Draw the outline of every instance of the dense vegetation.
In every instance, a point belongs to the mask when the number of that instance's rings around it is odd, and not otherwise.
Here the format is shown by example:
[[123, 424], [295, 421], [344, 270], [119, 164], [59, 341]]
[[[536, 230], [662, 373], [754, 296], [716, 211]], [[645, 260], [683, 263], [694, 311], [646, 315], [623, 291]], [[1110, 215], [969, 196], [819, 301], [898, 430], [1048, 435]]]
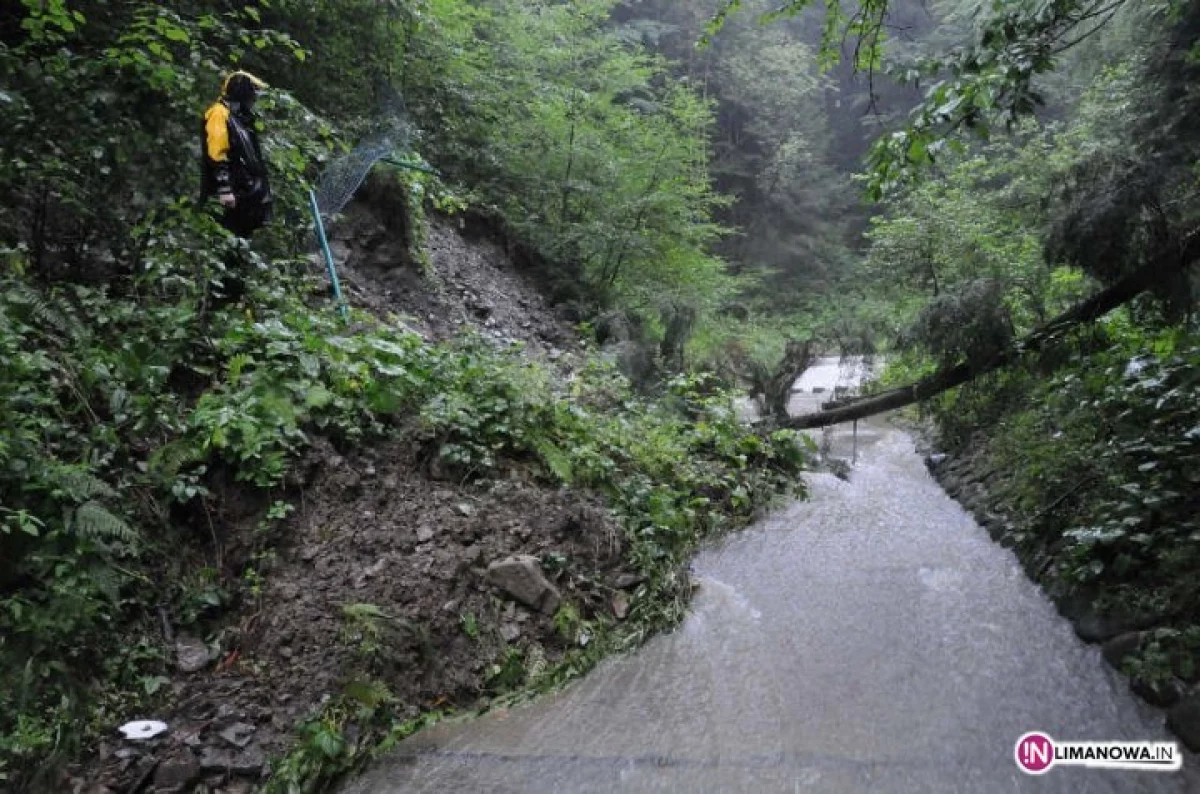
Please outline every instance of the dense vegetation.
[[[653, 596], [578, 658], [542, 677], [551, 682], [678, 616], [686, 585], [675, 573], [700, 537], [745, 522], [776, 495], [794, 490], [803, 458], [791, 434], [759, 435], [739, 427], [721, 390], [703, 378], [679, 378], [683, 341], [739, 291], [739, 280], [714, 253], [716, 195], [708, 177], [711, 108], [700, 93], [668, 78], [667, 63], [607, 26], [613, 3], [431, 2], [109, 3], [26, 0], [4, 3], [0, 30], [0, 433], [0, 783], [53, 785], [54, 764], [75, 757], [89, 740], [161, 695], [168, 669], [161, 621], [202, 631], [255, 586], [257, 572], [224, 569], [210, 558], [230, 530], [224, 506], [231, 493], [254, 494], [265, 505], [263, 544], [287, 512], [288, 472], [317, 433], [346, 449], [398, 434], [465, 477], [486, 478], [507, 462], [524, 461], [548, 486], [567, 485], [601, 494], [628, 529], [630, 563], [649, 580]], [[399, 177], [418, 216], [426, 204], [490, 213], [543, 262], [552, 289], [582, 306], [581, 320], [615, 309], [632, 319], [652, 345], [674, 326], [679, 341], [663, 348], [660, 400], [636, 396], [619, 374], [588, 364], [572, 380], [481, 344], [436, 346], [388, 321], [357, 312], [347, 327], [331, 311], [311, 264], [305, 189], [323, 168], [361, 137], [399, 128], [416, 131], [411, 146], [444, 174]], [[275, 87], [261, 104], [277, 196], [277, 221], [248, 248], [220, 230], [209, 208], [196, 204], [199, 112], [232, 64], [258, 72]], [[324, 733], [316, 762], [302, 754], [283, 766], [280, 783], [303, 786], [329, 774], [336, 757]], [[236, 262], [253, 274], [244, 303], [221, 306], [213, 294]]]
[[810, 15], [775, 26], [761, 26], [754, 16], [773, 7], [768, 1], [748, 3], [707, 46], [697, 47], [721, 3], [716, 0], [683, 3], [645, 0], [621, 4], [616, 16], [621, 31], [672, 59], [676, 78], [700, 87], [715, 105], [711, 170], [716, 187], [731, 200], [716, 216], [734, 231], [720, 240], [716, 249], [744, 279], [736, 300], [720, 321], [697, 329], [695, 350], [737, 372], [752, 370], [746, 360], [775, 364], [783, 353], [784, 339], [812, 340], [830, 347], [862, 337], [844, 318], [844, 303], [834, 297], [852, 289], [851, 266], [868, 213], [851, 182], [871, 134], [862, 117], [870, 103], [867, 83], [856, 79], [851, 68], [827, 71], [820, 45], [821, 19]]
[[[288, 472], [318, 433], [345, 448], [399, 435], [428, 457], [485, 480], [507, 461], [526, 463], [545, 484], [599, 492], [628, 529], [631, 561], [652, 581], [653, 604], [535, 683], [546, 685], [677, 617], [682, 584], [673, 574], [701, 536], [741, 523], [793, 483], [803, 461], [790, 434], [752, 434], [732, 420], [721, 385], [768, 382], [769, 367], [805, 340], [840, 350], [888, 349], [887, 386], [957, 365], [989, 373], [924, 405], [948, 450], [985, 450], [991, 466], [1009, 472], [998, 495], [1022, 524], [1014, 540], [1049, 588], [1155, 628], [1129, 669], [1161, 691], [1196, 679], [1197, 609], [1200, 334], [1194, 313], [1197, 200], [1196, 82], [1200, 5], [1190, 0], [1012, 2], [868, 0], [858, 3], [618, 0], [391, 0], [219, 2], [0, 0], [0, 666], [0, 781], [24, 785], [162, 689], [166, 667], [158, 623], [199, 624], [237, 603], [240, 570], [213, 605], [208, 544], [227, 530], [223, 501], [232, 490], [257, 495], [269, 527], [287, 514]], [[395, 176], [415, 229], [428, 209], [484, 214], [529, 253], [552, 295], [600, 342], [632, 343], [645, 353], [637, 385], [592, 362], [572, 379], [476, 342], [434, 346], [395, 323], [357, 311], [347, 327], [330, 311], [311, 264], [305, 189], [357, 141], [386, 132], [439, 171]], [[261, 106], [277, 193], [277, 221], [249, 248], [224, 234], [196, 195], [199, 112], [233, 65], [262, 74], [274, 87]], [[280, 768], [277, 786], [312, 785], [360, 761], [337, 737], [352, 718], [397, 738], [413, 728], [343, 699], [305, 728], [306, 744]], [[1080, 300], [1142, 272], [1148, 289], [1092, 325], [1056, 329], [1025, 357], [1019, 340]], [[235, 261], [254, 274], [244, 304], [220, 307], [213, 296]]]

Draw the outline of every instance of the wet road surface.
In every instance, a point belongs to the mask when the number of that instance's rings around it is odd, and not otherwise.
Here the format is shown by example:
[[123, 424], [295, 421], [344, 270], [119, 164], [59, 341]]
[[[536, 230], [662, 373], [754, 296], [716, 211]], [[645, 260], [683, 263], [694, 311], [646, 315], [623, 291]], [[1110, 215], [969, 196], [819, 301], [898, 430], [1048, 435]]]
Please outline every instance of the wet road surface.
[[[404, 792], [855, 792], [1200, 792], [1189, 755], [1182, 774], [1056, 768], [1038, 779], [1021, 774], [1012, 758], [1018, 736], [1035, 728], [1060, 739], [1169, 739], [1159, 714], [1138, 701], [1101, 659], [1097, 648], [1083, 645], [1007, 553], [930, 479], [906, 435], [883, 425], [860, 425], [859, 462], [849, 483], [823, 473], [810, 476], [812, 497], [698, 555], [693, 568], [702, 585], [688, 620], [673, 634], [657, 637], [632, 656], [607, 662], [572, 688], [536, 703], [461, 724], [444, 724], [404, 742], [396, 753], [347, 789], [346, 794], [400, 794]], [[848, 433], [839, 431], [836, 445], [845, 450]]]

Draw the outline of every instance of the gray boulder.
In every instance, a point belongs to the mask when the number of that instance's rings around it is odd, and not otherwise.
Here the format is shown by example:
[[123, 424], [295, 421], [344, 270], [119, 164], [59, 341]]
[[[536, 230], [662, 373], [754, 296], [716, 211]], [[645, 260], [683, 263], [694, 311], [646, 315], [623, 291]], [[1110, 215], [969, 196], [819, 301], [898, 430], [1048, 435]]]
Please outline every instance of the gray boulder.
[[1139, 650], [1145, 636], [1145, 632], [1128, 632], [1117, 636], [1105, 642], [1102, 649], [1105, 660], [1113, 667], [1119, 669], [1124, 661]]
[[177, 757], [161, 762], [156, 768], [153, 780], [155, 787], [160, 790], [174, 792], [190, 791], [192, 785], [200, 778], [202, 771], [199, 763], [190, 751], [186, 750]]
[[499, 588], [516, 600], [529, 607], [548, 615], [555, 614], [561, 602], [561, 595], [556, 587], [547, 580], [542, 571], [538, 558], [527, 555], [518, 555], [494, 562], [488, 567], [486, 577], [489, 583]]
[[194, 673], [203, 669], [212, 661], [210, 651], [204, 642], [198, 639], [189, 637], [181, 637], [176, 643], [176, 665], [183, 673]]

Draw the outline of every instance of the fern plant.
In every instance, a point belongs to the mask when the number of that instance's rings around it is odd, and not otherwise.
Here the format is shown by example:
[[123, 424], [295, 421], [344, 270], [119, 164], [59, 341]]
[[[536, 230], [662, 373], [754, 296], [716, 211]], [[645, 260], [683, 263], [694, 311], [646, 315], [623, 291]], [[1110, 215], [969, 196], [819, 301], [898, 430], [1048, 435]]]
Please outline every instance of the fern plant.
[[63, 301], [52, 301], [42, 293], [27, 283], [17, 280], [5, 280], [0, 286], [4, 290], [7, 303], [19, 311], [23, 311], [27, 320], [57, 336], [57, 341], [77, 344], [83, 341], [87, 333], [84, 326]]
[[126, 548], [133, 548], [140, 537], [127, 523], [97, 501], [90, 500], [76, 507], [69, 527], [77, 535], [86, 539], [108, 544], [117, 544]]
[[116, 494], [113, 488], [86, 469], [80, 466], [60, 466], [48, 473], [56, 487], [53, 495], [57, 498], [61, 498], [77, 503], [95, 499], [114, 499]]

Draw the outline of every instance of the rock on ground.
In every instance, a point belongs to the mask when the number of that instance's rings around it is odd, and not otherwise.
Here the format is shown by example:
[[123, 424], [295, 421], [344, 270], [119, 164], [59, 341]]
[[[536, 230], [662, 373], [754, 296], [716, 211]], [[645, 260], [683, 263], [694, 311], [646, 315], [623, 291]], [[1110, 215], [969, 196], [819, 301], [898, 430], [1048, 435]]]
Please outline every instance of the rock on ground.
[[201, 766], [190, 750], [184, 750], [175, 757], [162, 761], [156, 769], [153, 780], [157, 790], [189, 792], [191, 785], [200, 779], [202, 772]]
[[487, 569], [487, 580], [523, 604], [544, 614], [552, 615], [557, 611], [562, 599], [558, 589], [547, 580], [541, 569], [539, 560], [535, 557], [527, 555], [520, 555], [492, 563]]
[[195, 673], [206, 667], [211, 660], [210, 652], [205, 643], [198, 639], [187, 637], [181, 637], [176, 644], [176, 664], [183, 673]]

